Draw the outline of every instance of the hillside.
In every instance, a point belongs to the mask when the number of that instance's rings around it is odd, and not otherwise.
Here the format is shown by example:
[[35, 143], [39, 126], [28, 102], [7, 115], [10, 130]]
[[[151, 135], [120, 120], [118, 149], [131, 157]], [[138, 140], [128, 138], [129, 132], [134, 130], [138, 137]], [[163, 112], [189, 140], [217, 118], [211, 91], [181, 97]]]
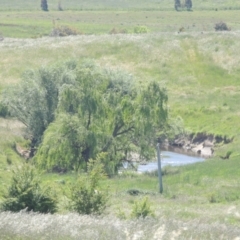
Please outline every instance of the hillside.
[[[140, 175], [129, 173], [105, 180], [102, 184], [109, 187], [111, 199], [107, 213], [111, 219], [101, 221], [89, 217], [87, 227], [97, 224], [100, 234], [99, 240], [110, 234], [111, 230], [102, 231], [102, 227], [106, 222], [115, 227], [114, 217], [122, 217], [129, 216], [134, 201], [146, 195], [154, 206], [157, 220], [142, 222], [146, 229], [146, 236], [179, 239], [199, 238], [204, 239], [239, 239], [239, 222], [240, 176], [239, 172], [240, 144], [240, 81], [239, 77], [240, 67], [240, 16], [238, 10], [224, 11], [212, 11], [215, 7], [216, 1], [200, 1], [195, 5], [198, 10], [191, 12], [177, 12], [170, 10], [173, 1], [138, 1], [141, 11], [104, 11], [105, 2], [101, 1], [102, 6], [94, 5], [92, 1], [84, 2], [85, 8], [92, 11], [52, 11], [59, 1], [49, 1], [50, 11], [46, 13], [41, 11], [30, 0], [26, 1], [24, 6], [15, 0], [9, 5], [9, 1], [1, 1], [0, 32], [4, 38], [0, 42], [0, 90], [1, 94], [8, 86], [17, 86], [21, 81], [24, 71], [50, 65], [72, 59], [80, 62], [84, 59], [93, 59], [102, 66], [112, 69], [122, 69], [132, 74], [135, 82], [140, 87], [152, 79], [157, 80], [167, 87], [169, 114], [171, 119], [179, 119], [179, 125], [184, 127], [185, 132], [193, 135], [200, 133], [217, 137], [219, 141], [214, 145], [214, 156], [202, 163], [176, 168], [168, 168], [163, 172], [164, 194], [158, 196], [158, 178], [154, 175]], [[15, 152], [16, 146], [27, 147], [29, 142], [24, 139], [24, 126], [15, 119], [0, 117], [0, 201], [10, 180], [11, 169], [25, 161]], [[56, 173], [43, 175], [43, 184], [52, 186], [58, 194], [60, 213], [66, 213], [66, 202], [65, 194], [75, 175], [71, 173], [61, 175]], [[19, 234], [18, 228], [11, 228], [19, 219], [38, 218], [46, 223], [49, 218], [52, 225], [60, 215], [26, 215], [22, 213], [15, 215], [0, 213], [0, 218], [7, 219], [0, 227], [0, 233], [4, 232], [7, 240]], [[83, 33], [77, 36], [55, 37], [48, 37], [53, 28], [63, 25], [72, 27]], [[217, 32], [213, 28], [218, 21], [224, 21], [231, 27], [231, 31]], [[240, 4], [235, 1], [218, 1], [222, 9], [227, 8], [227, 4], [233, 8], [238, 8]], [[140, 34], [134, 33], [134, 27], [144, 25], [150, 31]], [[75, 1], [62, 1], [62, 5], [67, 9], [72, 9]], [[127, 1], [111, 1], [108, 7], [119, 4], [123, 9]], [[127, 191], [138, 188], [140, 192], [140, 196], [130, 196]], [[161, 3], [164, 7], [165, 11], [149, 11]], [[113, 34], [109, 32], [114, 28], [118, 30], [127, 29], [126, 33]], [[126, 236], [135, 237], [135, 233], [126, 227]], [[117, 226], [126, 226], [128, 222], [120, 219]], [[48, 236], [53, 226], [41, 231]], [[53, 231], [51, 236], [58, 238], [59, 234]], [[28, 235], [30, 240], [32, 233], [24, 228]], [[133, 226], [139, 222], [131, 221], [129, 226]], [[230, 152], [230, 159], [222, 159]], [[135, 9], [137, 1], [131, 1]], [[136, 234], [142, 231], [138, 226]], [[137, 239], [147, 239], [142, 235]], [[92, 232], [88, 230], [89, 240]], [[67, 236], [73, 234], [66, 231]]]

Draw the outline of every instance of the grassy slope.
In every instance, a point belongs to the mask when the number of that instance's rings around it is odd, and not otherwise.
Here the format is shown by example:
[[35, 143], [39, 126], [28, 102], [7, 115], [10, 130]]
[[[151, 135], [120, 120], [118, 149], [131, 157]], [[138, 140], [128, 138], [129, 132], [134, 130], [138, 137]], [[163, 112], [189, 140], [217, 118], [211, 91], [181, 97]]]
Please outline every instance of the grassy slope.
[[42, 36], [48, 36], [51, 30], [54, 26], [65, 25], [71, 26], [85, 34], [100, 34], [107, 33], [113, 28], [126, 30], [130, 33], [133, 32], [134, 28], [139, 25], [146, 25], [151, 32], [177, 32], [183, 27], [185, 32], [198, 32], [213, 31], [216, 23], [220, 21], [224, 21], [235, 31], [240, 29], [240, 23], [239, 12], [235, 10], [229, 11], [196, 11], [192, 12], [160, 11], [107, 11], [65, 11], [61, 12], [57, 11], [44, 12], [40, 11], [7, 11], [1, 12], [0, 19], [0, 32], [4, 37], [25, 38], [34, 38]]
[[[206, 131], [210, 133], [235, 137], [234, 143], [219, 147], [217, 154], [223, 154], [230, 149], [234, 151], [233, 157], [229, 161], [212, 160], [202, 164], [190, 166], [182, 169], [180, 173], [173, 176], [171, 175], [164, 178], [164, 185], [166, 189], [165, 197], [162, 201], [165, 214], [170, 215], [174, 214], [171, 210], [172, 206], [169, 202], [169, 198], [178, 198], [178, 204], [182, 209], [177, 217], [190, 217], [195, 211], [196, 217], [214, 219], [221, 218], [225, 222], [223, 212], [229, 207], [228, 203], [239, 198], [239, 176], [238, 172], [239, 158], [239, 112], [240, 90], [237, 74], [239, 70], [239, 41], [238, 43], [239, 33], [235, 32], [228, 33], [185, 33], [180, 35], [173, 33], [138, 35], [117, 35], [85, 36], [61, 38], [50, 38], [18, 40], [8, 39], [1, 43], [1, 52], [4, 56], [1, 66], [1, 79], [5, 79], [1, 83], [2, 88], [9, 84], [18, 82], [22, 71], [27, 68], [36, 68], [40, 65], [49, 64], [68, 58], [75, 58], [80, 60], [86, 57], [94, 58], [98, 62], [104, 66], [122, 68], [134, 74], [136, 82], [143, 84], [151, 78], [159, 79], [167, 85], [169, 93], [169, 108], [172, 116], [180, 115], [184, 120], [186, 126], [190, 131], [197, 132]], [[125, 189], [138, 188], [157, 193], [157, 178], [144, 178], [129, 178], [117, 180], [110, 180], [106, 184], [110, 185], [113, 196], [114, 207], [113, 211], [117, 212], [117, 206], [122, 206], [118, 199], [119, 194], [126, 198], [126, 209], [130, 207], [134, 198], [126, 196]], [[67, 184], [73, 180], [71, 176], [61, 176], [46, 176], [45, 181], [54, 185], [56, 189], [61, 189], [61, 179], [65, 179]], [[226, 209], [214, 215], [216, 208], [209, 205], [209, 201], [219, 201], [225, 203], [222, 207]], [[212, 216], [206, 216], [206, 211], [202, 212], [202, 208], [209, 208], [213, 209]], [[152, 196], [152, 201], [157, 202], [160, 198]], [[233, 215], [230, 220], [235, 223], [237, 221]], [[187, 216], [183, 216], [185, 209], [187, 209]], [[231, 59], [227, 63], [224, 59]]]
[[[158, 20], [158, 12], [146, 16], [136, 12], [121, 12], [115, 13], [107, 12], [107, 17], [101, 11], [100, 14], [85, 12], [79, 17], [78, 13], [72, 12], [54, 12], [46, 13], [14, 12], [2, 13], [0, 22], [12, 20], [11, 25], [5, 27], [5, 36], [31, 37], [47, 33], [51, 30], [52, 19], [57, 19], [61, 13], [61, 24], [68, 24], [76, 27], [85, 26], [89, 32], [104, 33], [114, 27], [122, 27], [130, 29], [139, 24], [147, 25], [151, 29], [152, 33], [140, 35], [127, 34], [121, 35], [85, 35], [77, 37], [29, 39], [6, 39], [0, 43], [0, 89], [4, 89], [8, 85], [18, 83], [23, 71], [28, 68], [36, 68], [41, 65], [51, 64], [69, 58], [81, 59], [87, 57], [93, 58], [102, 65], [117, 68], [122, 68], [134, 74], [137, 82], [141, 84], [153, 78], [164, 82], [169, 92], [169, 104], [170, 112], [173, 117], [181, 116], [187, 129], [192, 132], [200, 132], [204, 131], [217, 135], [234, 137], [233, 143], [220, 147], [217, 152], [218, 156], [231, 149], [235, 152], [229, 161], [223, 161], [216, 158], [207, 162], [178, 169], [176, 174], [170, 174], [164, 177], [164, 196], [155, 195], [158, 189], [157, 178], [142, 176], [107, 180], [104, 184], [110, 186], [113, 204], [109, 211], [118, 212], [118, 208], [125, 209], [128, 215], [135, 197], [126, 195], [126, 189], [137, 188], [150, 192], [149, 197], [156, 208], [157, 216], [165, 216], [178, 219], [199, 219], [200, 223], [209, 223], [217, 221], [221, 223], [239, 225], [239, 218], [237, 214], [239, 210], [239, 172], [240, 117], [239, 106], [240, 98], [239, 65], [240, 59], [239, 26], [240, 18], [237, 11], [179, 13], [166, 11], [161, 13], [162, 21]], [[14, 163], [19, 162], [19, 158], [11, 147], [15, 141], [19, 141], [20, 128], [12, 121], [0, 119], [0, 167], [0, 193], [9, 176], [9, 171]], [[72, 181], [73, 176], [47, 175], [44, 183], [53, 185], [59, 192], [64, 191], [66, 187], [61, 180], [65, 180], [66, 184]], [[235, 25], [235, 31], [225, 33], [205, 32], [205, 28], [210, 31], [220, 17]], [[26, 25], [26, 31], [19, 31], [13, 27], [18, 18], [20, 25]], [[189, 27], [188, 19], [189, 13], [194, 20], [195, 26]], [[32, 20], [35, 13], [36, 25], [25, 20], [25, 15]], [[180, 34], [176, 32], [181, 26], [185, 26], [185, 32]], [[31, 30], [30, 25], [37, 28], [38, 34]], [[107, 24], [108, 17], [112, 19], [111, 25]], [[81, 22], [77, 26], [77, 15]], [[221, 202], [214, 205], [210, 202]], [[232, 205], [235, 210], [230, 212]], [[119, 197], [125, 201], [119, 201]], [[166, 33], [167, 28], [171, 30]], [[100, 28], [97, 22], [101, 23]], [[87, 19], [85, 24], [83, 19]], [[11, 17], [7, 18], [8, 13]]]
[[186, 127], [192, 132], [205, 131], [218, 135], [225, 135], [229, 137], [236, 136], [239, 129], [239, 106], [240, 94], [238, 74], [239, 70], [238, 64], [240, 60], [238, 53], [239, 45], [238, 39], [239, 35], [236, 31], [227, 33], [187, 33], [181, 34], [167, 33], [140, 35], [118, 35], [88, 36], [72, 37], [60, 39], [50, 38], [18, 40], [8, 39], [2, 42], [0, 50], [3, 57], [0, 67], [1, 87], [3, 89], [6, 85], [18, 82], [24, 69], [31, 68], [36, 68], [41, 65], [53, 63], [64, 59], [71, 58], [81, 59], [87, 57], [96, 59], [100, 63], [107, 66], [123, 68], [135, 75], [137, 81], [142, 84], [149, 79], [157, 79], [164, 82], [168, 88], [169, 92], [169, 101], [170, 113], [175, 116], [179, 115], [184, 119]]

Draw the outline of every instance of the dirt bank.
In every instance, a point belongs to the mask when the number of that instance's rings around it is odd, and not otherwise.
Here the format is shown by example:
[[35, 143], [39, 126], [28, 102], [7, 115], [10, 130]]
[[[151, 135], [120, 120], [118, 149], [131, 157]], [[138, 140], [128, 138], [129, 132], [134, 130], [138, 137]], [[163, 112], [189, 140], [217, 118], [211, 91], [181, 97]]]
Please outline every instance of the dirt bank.
[[177, 136], [174, 140], [168, 141], [170, 140], [165, 140], [163, 147], [164, 149], [187, 154], [194, 155], [198, 155], [207, 158], [213, 156], [215, 149], [217, 144], [221, 143], [225, 144], [229, 143], [234, 139], [230, 139], [225, 136], [215, 136], [210, 134], [202, 133], [199, 133], [195, 134], [191, 134], [187, 136]]

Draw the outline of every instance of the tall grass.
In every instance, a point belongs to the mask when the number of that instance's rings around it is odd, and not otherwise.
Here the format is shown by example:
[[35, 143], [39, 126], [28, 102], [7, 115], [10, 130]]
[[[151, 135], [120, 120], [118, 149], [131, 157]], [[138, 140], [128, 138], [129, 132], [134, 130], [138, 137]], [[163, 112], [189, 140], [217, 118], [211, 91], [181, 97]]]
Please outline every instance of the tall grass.
[[172, 219], [167, 219], [163, 218], [153, 219], [153, 218], [130, 221], [119, 220], [112, 217], [95, 218], [87, 216], [80, 216], [75, 214], [57, 215], [52, 215], [48, 214], [44, 215], [31, 213], [28, 214], [24, 212], [18, 213], [0, 213], [0, 234], [2, 240], [13, 239], [25, 240], [29, 239], [33, 240], [42, 239], [60, 240], [89, 239], [98, 239], [102, 240], [109, 239], [117, 240], [126, 239], [146, 240], [151, 239], [220, 239], [238, 239], [240, 232], [239, 228], [225, 224], [208, 223], [203, 220], [193, 220], [184, 222]]

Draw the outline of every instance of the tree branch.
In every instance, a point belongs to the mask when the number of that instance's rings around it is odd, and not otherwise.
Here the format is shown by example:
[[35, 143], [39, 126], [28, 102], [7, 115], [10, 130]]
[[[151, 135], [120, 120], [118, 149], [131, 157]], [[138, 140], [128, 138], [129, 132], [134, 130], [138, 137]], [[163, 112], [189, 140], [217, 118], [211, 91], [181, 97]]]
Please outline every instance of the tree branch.
[[87, 127], [86, 127], [88, 130], [91, 123], [91, 112], [89, 110], [88, 118]]
[[116, 125], [112, 134], [113, 137], [116, 137], [118, 135], [118, 131], [124, 126], [124, 123], [123, 123], [119, 125]]
[[116, 136], [118, 136], [128, 132], [134, 129], [133, 125], [132, 127], [131, 125], [130, 127], [126, 129], [121, 132], [117, 133]]

